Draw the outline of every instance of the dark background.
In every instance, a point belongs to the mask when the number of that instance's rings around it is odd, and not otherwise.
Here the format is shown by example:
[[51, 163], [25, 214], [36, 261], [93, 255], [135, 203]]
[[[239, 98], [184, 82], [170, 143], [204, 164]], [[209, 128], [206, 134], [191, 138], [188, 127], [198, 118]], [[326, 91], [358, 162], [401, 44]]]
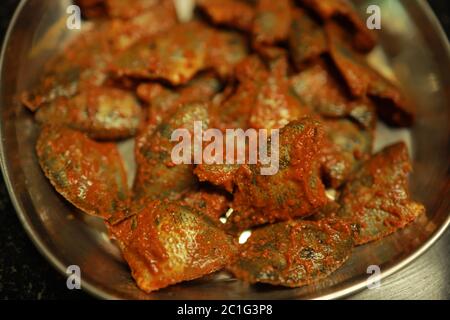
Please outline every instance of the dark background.
[[[0, 176], [0, 299], [90, 299], [89, 295], [79, 290], [68, 290], [66, 286], [66, 279], [61, 275], [41, 256], [24, 231], [9, 198], [2, 176]], [[0, 43], [2, 43], [9, 21], [19, 0], [1, 0], [0, 9]], [[450, 0], [428, 0], [443, 25], [448, 36], [450, 32]]]

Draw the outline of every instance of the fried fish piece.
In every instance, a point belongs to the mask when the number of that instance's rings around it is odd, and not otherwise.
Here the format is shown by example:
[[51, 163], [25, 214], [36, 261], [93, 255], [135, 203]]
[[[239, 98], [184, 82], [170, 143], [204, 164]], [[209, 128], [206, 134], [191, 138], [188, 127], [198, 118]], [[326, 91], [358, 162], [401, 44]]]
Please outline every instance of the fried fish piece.
[[259, 0], [256, 11], [256, 14], [253, 25], [253, 32], [254, 42], [258, 44], [274, 44], [287, 40], [291, 24], [292, 14], [292, 5], [290, 0], [280, 0], [276, 1], [266, 0]]
[[37, 87], [30, 90], [24, 91], [21, 95], [21, 101], [29, 110], [34, 111], [38, 110], [39, 107], [61, 97], [67, 98], [75, 95], [78, 91], [80, 75], [82, 71], [78, 66], [68, 66], [68, 68], [62, 72], [57, 72], [49, 71], [45, 72], [43, 77]]
[[105, 87], [89, 87], [70, 98], [60, 97], [51, 103], [40, 108], [36, 113], [36, 120], [41, 123], [61, 124], [87, 133], [91, 138], [102, 139], [121, 139], [130, 137], [135, 135], [141, 123], [142, 114], [140, 105], [134, 95], [130, 92], [115, 88]]
[[112, 55], [106, 35], [102, 30], [104, 24], [99, 22], [94, 24], [92, 28], [85, 31], [67, 45], [61, 54], [48, 62], [44, 69], [43, 76], [36, 87], [21, 94], [21, 102], [32, 111], [36, 111], [41, 106], [51, 102], [60, 97], [64, 97], [68, 98], [74, 96], [83, 88], [91, 86], [99, 86], [103, 84], [107, 78], [106, 70], [105, 69], [110, 60]]
[[293, 12], [293, 17], [289, 33], [289, 47], [292, 59], [297, 69], [301, 70], [310, 63], [315, 61], [324, 53], [328, 51], [327, 38], [323, 26], [304, 10], [300, 9], [295, 9]]
[[253, 55], [246, 58], [236, 66], [235, 73], [239, 83], [236, 87], [235, 91], [230, 94], [219, 104], [213, 104], [211, 110], [211, 118], [213, 123], [213, 127], [223, 130], [235, 128], [247, 129], [250, 113], [256, 101], [257, 94], [262, 84], [267, 78], [268, 74], [262, 61]]
[[352, 232], [349, 226], [337, 220], [322, 220], [317, 222], [296, 220], [274, 224], [253, 230], [250, 237], [240, 250], [236, 263], [228, 268], [237, 278], [252, 283], [266, 283], [291, 287], [298, 287], [310, 284], [326, 277], [343, 265], [350, 255], [353, 247]]
[[198, 72], [212, 67], [220, 76], [227, 76], [233, 69], [234, 65], [242, 59], [247, 53], [244, 38], [235, 32], [219, 31], [210, 28], [196, 21], [177, 25], [165, 33], [154, 38], [149, 41], [142, 41], [123, 52], [113, 62], [110, 69], [118, 77], [127, 76], [148, 79], [163, 79], [174, 85], [186, 84]]
[[341, 84], [336, 71], [332, 67], [327, 60], [320, 59], [310, 67], [298, 74], [291, 77], [291, 86], [296, 94], [304, 104], [310, 106], [316, 112], [322, 116], [328, 118], [340, 118], [347, 117], [353, 119], [364, 128], [373, 129], [377, 121], [374, 103], [365, 97], [357, 98], [352, 98], [347, 92], [346, 87]]
[[344, 79], [352, 94], [357, 97], [363, 96], [367, 93], [369, 85], [372, 80], [372, 75], [365, 61], [365, 57], [357, 53], [349, 46], [347, 37], [336, 23], [328, 23], [326, 26], [327, 37], [328, 41], [330, 55], [334, 63]]
[[197, 22], [193, 22], [185, 24], [181, 24], [171, 29], [166, 33], [148, 41], [147, 40], [139, 42], [122, 53], [112, 62], [111, 71], [119, 77], [123, 76], [152, 79], [163, 79], [168, 81], [175, 85], [186, 83], [201, 69], [205, 66], [207, 43], [204, 39], [208, 38], [209, 29]]
[[61, 195], [76, 207], [85, 213], [105, 219], [110, 219], [123, 214], [128, 210], [129, 193], [127, 183], [126, 174], [121, 157], [115, 144], [95, 142], [82, 133], [63, 126], [55, 125], [45, 125], [39, 136], [36, 148], [39, 162], [43, 171], [54, 187]]
[[175, 7], [172, 1], [164, 1], [159, 5], [155, 5], [149, 10], [140, 11], [128, 19], [111, 19], [108, 23], [108, 30], [106, 30], [109, 40], [114, 51], [121, 51], [125, 50], [141, 40], [150, 38], [169, 30], [178, 23]]
[[358, 231], [355, 235], [355, 243], [359, 245], [380, 239], [406, 226], [425, 212], [424, 206], [410, 199], [408, 187], [408, 174], [412, 169], [406, 145], [402, 142], [387, 147], [368, 160], [351, 178], [344, 188], [339, 200], [341, 208], [338, 212], [338, 217], [347, 220], [356, 226]]
[[350, 157], [337, 145], [328, 137], [326, 137], [322, 150], [320, 150], [321, 158], [321, 164], [320, 168], [321, 176], [323, 182], [326, 187], [335, 189], [340, 187], [345, 181], [351, 172], [352, 168], [352, 164]]
[[197, 0], [197, 6], [206, 13], [213, 23], [222, 26], [234, 27], [244, 31], [251, 31], [255, 14], [255, 9], [248, 1], [238, 0]]
[[397, 126], [410, 126], [414, 121], [415, 115], [415, 111], [412, 105], [404, 95], [401, 90], [375, 70], [368, 65], [364, 57], [360, 55], [348, 46], [345, 37], [336, 25], [331, 23], [326, 26], [331, 57], [333, 61], [346, 83], [352, 94], [357, 97], [369, 96], [376, 102], [377, 112], [386, 123]]
[[[236, 189], [234, 193], [234, 200], [232, 205], [234, 212], [227, 223], [232, 230], [244, 230], [254, 226], [300, 217], [306, 217], [328, 202], [323, 184], [319, 176], [320, 154], [324, 137], [324, 129], [318, 121], [311, 118], [305, 118], [292, 122], [280, 130], [279, 145], [279, 160], [278, 171], [273, 175], [262, 175], [260, 170], [262, 166], [259, 162], [257, 165], [242, 165], [235, 176]], [[269, 152], [277, 152], [275, 149]]]
[[142, 83], [137, 88], [137, 93], [138, 97], [147, 103], [149, 107], [147, 123], [156, 127], [158, 125], [168, 116], [170, 116], [180, 105], [197, 102], [208, 102], [221, 90], [222, 85], [219, 79], [211, 73], [205, 73], [193, 79], [184, 86], [173, 88], [166, 87], [158, 83]]
[[237, 251], [234, 239], [223, 232], [210, 218], [205, 216], [189, 207], [179, 205], [178, 203], [156, 201], [151, 203], [137, 215], [117, 225], [110, 228], [111, 236], [119, 242], [124, 257], [132, 271], [132, 275], [140, 289], [146, 292], [150, 292], [184, 281], [195, 279], [219, 270], [234, 261]]
[[326, 205], [322, 207], [314, 213], [315, 214], [305, 219], [308, 221], [315, 221], [330, 220], [339, 221], [343, 223], [347, 223], [347, 225], [351, 228], [352, 232], [352, 237], [355, 231], [354, 226], [341, 219], [337, 218], [337, 213], [340, 208], [340, 206], [336, 201], [332, 200], [330, 200]]
[[271, 69], [268, 74], [256, 80], [260, 82], [260, 87], [256, 94], [256, 100], [250, 113], [248, 126], [257, 129], [278, 129], [283, 127], [291, 121], [310, 115], [310, 111], [306, 106], [302, 105], [293, 92], [292, 92], [287, 74], [287, 59], [281, 58], [271, 63]]
[[353, 122], [348, 119], [323, 119], [326, 135], [324, 145], [320, 151], [321, 157], [321, 176], [325, 185], [330, 188], [337, 189], [345, 182], [353, 172], [359, 168], [362, 163], [370, 157], [373, 145], [373, 130], [369, 129], [363, 129]]
[[137, 172], [133, 190], [134, 194], [133, 198], [136, 210], [146, 205], [149, 201], [157, 199], [179, 199], [183, 193], [194, 189], [197, 187], [198, 180], [193, 173], [193, 164], [177, 164], [173, 163], [171, 155], [173, 147], [178, 143], [171, 141], [171, 136], [175, 129], [187, 129], [192, 135], [194, 128], [194, 121], [201, 121], [203, 130], [208, 127], [209, 122], [207, 105], [199, 102], [180, 106], [173, 115], [157, 126], [155, 131], [151, 125], [136, 139], [136, 153]]
[[282, 59], [288, 59], [289, 55], [287, 49], [283, 48], [284, 47], [274, 45], [258, 44], [254, 44], [253, 47], [254, 50], [263, 61], [268, 65], [270, 65]]
[[224, 188], [224, 189], [232, 194], [235, 183], [235, 176], [241, 165], [235, 164], [208, 164], [202, 163], [197, 166], [194, 171], [195, 175], [203, 182], [206, 181], [216, 186]]
[[347, 0], [302, 0], [301, 2], [307, 7], [311, 9], [326, 22], [332, 19], [336, 19], [340, 23], [339, 27], [347, 29], [347, 33], [352, 36], [353, 47], [357, 50], [366, 53], [372, 50], [376, 46], [377, 40], [375, 34], [368, 29], [366, 25], [359, 16], [351, 2]]
[[233, 78], [235, 66], [243, 60], [248, 54], [248, 47], [246, 39], [240, 33], [232, 31], [215, 31], [210, 33], [210, 36], [207, 42], [208, 49], [206, 59], [206, 67], [211, 68], [223, 79]]
[[270, 71], [266, 68], [260, 59], [255, 56], [250, 56], [240, 63], [237, 67], [237, 75], [239, 82], [235, 93], [233, 94], [220, 105], [216, 106], [213, 112], [214, 125], [223, 130], [231, 128], [236, 128], [275, 129], [283, 127], [289, 122], [309, 114], [309, 110], [302, 105], [290, 88], [289, 80], [287, 76], [287, 61], [281, 58], [273, 62]]
[[373, 69], [373, 78], [368, 89], [368, 97], [373, 100], [375, 104], [377, 113], [384, 122], [391, 126], [406, 127], [410, 127], [414, 124], [416, 116], [416, 110], [410, 99], [408, 99], [402, 91], [393, 83], [389, 80], [385, 78], [379, 73]]
[[200, 189], [187, 193], [185, 197], [180, 201], [181, 204], [186, 206], [191, 207], [197, 211], [211, 218], [212, 220], [217, 222], [227, 211], [230, 207], [230, 201], [227, 194], [220, 190], [216, 190], [213, 188], [200, 188]]
[[321, 166], [322, 176], [326, 185], [332, 188], [336, 188], [342, 185], [354, 171], [358, 169], [363, 162], [370, 158], [372, 153], [374, 134], [372, 129], [364, 129], [348, 119], [323, 119], [326, 136], [324, 146], [321, 151]]

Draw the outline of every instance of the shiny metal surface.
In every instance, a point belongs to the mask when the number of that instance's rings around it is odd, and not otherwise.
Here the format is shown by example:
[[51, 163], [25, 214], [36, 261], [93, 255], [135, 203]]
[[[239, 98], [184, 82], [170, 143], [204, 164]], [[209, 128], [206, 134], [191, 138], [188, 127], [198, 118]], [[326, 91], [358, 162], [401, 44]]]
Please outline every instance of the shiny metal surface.
[[379, 288], [370, 290], [367, 289], [349, 297], [351, 299], [377, 299], [398, 300], [411, 299], [426, 300], [430, 299], [443, 300], [450, 300], [450, 262], [449, 258], [450, 252], [450, 230], [447, 230], [443, 236], [430, 248], [421, 256], [412, 263], [400, 271], [382, 280]]
[[[39, 249], [57, 269], [64, 273], [68, 265], [77, 265], [81, 267], [83, 288], [95, 295], [104, 298], [163, 299], [234, 299], [338, 298], [354, 293], [366, 287], [368, 265], [380, 265], [383, 278], [398, 272], [394, 276], [382, 281], [383, 286], [388, 286], [392, 278], [409, 276], [402, 268], [422, 254], [438, 239], [450, 222], [449, 158], [450, 57], [448, 43], [426, 3], [421, 1], [404, 0], [396, 1], [385, 0], [355, 1], [364, 13], [367, 4], [379, 4], [382, 11], [382, 30], [380, 37], [383, 53], [400, 83], [413, 98], [419, 110], [418, 122], [411, 132], [411, 145], [413, 153], [415, 171], [411, 178], [411, 188], [414, 198], [424, 203], [428, 214], [406, 229], [378, 242], [356, 248], [351, 258], [344, 267], [325, 280], [315, 285], [297, 289], [288, 289], [264, 286], [251, 286], [231, 278], [224, 272], [175, 286], [147, 295], [138, 290], [131, 278], [128, 268], [123, 262], [116, 247], [110, 243], [99, 221], [79, 214], [58, 196], [42, 174], [36, 159], [34, 148], [36, 130], [31, 114], [17, 103], [17, 94], [35, 82], [44, 62], [59, 49], [66, 39], [73, 36], [73, 32], [65, 28], [65, 11], [69, 1], [29, 0], [21, 3], [9, 29], [2, 56], [0, 79], [0, 111], [1, 155], [3, 174], [18, 214], [26, 230]], [[407, 133], [388, 130], [381, 135], [381, 144], [402, 136], [409, 137]], [[371, 297], [378, 290], [365, 290], [359, 297]]]

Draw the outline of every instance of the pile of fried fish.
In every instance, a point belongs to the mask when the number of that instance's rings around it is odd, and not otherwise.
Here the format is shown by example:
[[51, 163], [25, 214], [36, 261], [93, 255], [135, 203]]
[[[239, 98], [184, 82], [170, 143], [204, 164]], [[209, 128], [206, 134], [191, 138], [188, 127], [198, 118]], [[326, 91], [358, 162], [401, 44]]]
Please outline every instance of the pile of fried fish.
[[[191, 21], [180, 23], [172, 0], [78, 0], [87, 23], [84, 31], [47, 65], [38, 86], [21, 94], [22, 103], [33, 113], [40, 128], [36, 149], [40, 165], [56, 191], [82, 212], [103, 219], [111, 238], [117, 242], [139, 288], [149, 292], [225, 269], [242, 281], [296, 287], [323, 279], [342, 266], [351, 255], [352, 248], [387, 236], [409, 224], [425, 211], [424, 206], [409, 199], [408, 175], [412, 168], [405, 143], [396, 143], [373, 155], [374, 132], [378, 118], [393, 127], [408, 127], [414, 123], [414, 112], [409, 101], [394, 83], [368, 65], [367, 56], [377, 44], [376, 35], [369, 31], [348, 0], [197, 0], [194, 15]], [[193, 121], [202, 121], [205, 128], [232, 129], [280, 129], [279, 171], [274, 175], [260, 175], [261, 164], [173, 164], [171, 133], [178, 128], [193, 130]], [[127, 174], [116, 143], [125, 139], [135, 139], [136, 176], [132, 188], [127, 185]], [[238, 243], [239, 236], [250, 229], [252, 234], [245, 243]]]

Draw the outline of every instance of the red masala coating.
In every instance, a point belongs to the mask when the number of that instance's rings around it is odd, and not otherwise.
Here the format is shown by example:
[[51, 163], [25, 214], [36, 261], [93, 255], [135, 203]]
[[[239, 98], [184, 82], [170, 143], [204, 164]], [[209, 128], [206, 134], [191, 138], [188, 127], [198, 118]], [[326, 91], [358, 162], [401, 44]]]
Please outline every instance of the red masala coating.
[[[82, 211], [104, 219], [112, 238], [117, 241], [139, 287], [147, 292], [212, 273], [227, 266], [237, 278], [253, 283], [260, 282], [291, 287], [303, 286], [322, 279], [340, 267], [349, 256], [354, 242], [360, 244], [379, 239], [407, 225], [426, 209], [410, 199], [406, 177], [411, 169], [405, 145], [399, 144], [389, 147], [372, 157], [373, 133], [378, 114], [389, 125], [410, 126], [414, 119], [414, 111], [403, 92], [367, 64], [365, 56], [377, 43], [348, 0], [197, 0], [201, 12], [189, 23], [178, 23], [173, 0], [79, 0], [84, 17], [95, 18], [82, 26], [88, 28], [47, 66], [38, 86], [22, 94], [22, 101], [44, 125], [36, 149], [41, 167], [51, 183], [60, 194]], [[193, 121], [203, 121], [203, 128], [281, 129], [279, 171], [273, 176], [261, 175], [262, 164], [175, 164], [171, 158], [173, 130], [183, 128], [193, 131]], [[116, 145], [89, 139], [123, 139], [134, 135], [137, 171], [132, 195], [127, 188], [125, 172]], [[253, 228], [251, 238], [241, 248], [225, 231], [233, 233]], [[137, 97], [145, 104], [145, 122]], [[221, 223], [226, 212], [227, 223]]]
[[358, 169], [363, 162], [368, 159], [372, 153], [373, 141], [373, 134], [372, 130], [362, 130], [358, 125], [347, 119], [329, 119], [323, 121], [326, 133], [325, 142], [321, 152], [321, 170], [324, 183], [329, 187], [336, 188], [342, 185], [349, 177], [351, 173]]
[[200, 71], [210, 68], [214, 69], [220, 76], [225, 77], [229, 76], [235, 65], [247, 55], [247, 48], [243, 37], [237, 33], [228, 31], [218, 31], [210, 28], [199, 22], [194, 21], [183, 24], [177, 25], [165, 33], [155, 37], [149, 41], [143, 40], [116, 57], [111, 66], [111, 70], [118, 78], [123, 76], [147, 79], [163, 79], [174, 85], [185, 84]]
[[326, 26], [331, 57], [333, 61], [346, 83], [352, 94], [356, 97], [362, 97], [367, 96], [373, 99], [376, 104], [377, 110], [382, 119], [390, 125], [401, 126], [410, 126], [414, 121], [415, 115], [415, 111], [411, 103], [397, 87], [368, 65], [364, 57], [354, 51], [348, 44], [344, 35], [336, 24], [330, 23]]
[[377, 40], [373, 32], [369, 30], [363, 20], [359, 16], [354, 7], [348, 0], [300, 0], [304, 5], [314, 11], [326, 22], [332, 19], [334, 19], [340, 22], [340, 28], [345, 28], [349, 35], [351, 34], [353, 38], [352, 41], [355, 49], [364, 53], [370, 52], [376, 45]]
[[355, 52], [348, 44], [347, 37], [336, 23], [328, 23], [326, 27], [328, 42], [331, 57], [337, 68], [346, 82], [352, 94], [356, 97], [364, 96], [367, 92], [371, 79], [371, 75], [367, 72], [367, 68], [363, 56]]
[[259, 0], [253, 27], [253, 35], [255, 43], [264, 44], [272, 44], [287, 40], [291, 23], [292, 15], [292, 5], [290, 0], [279, 0], [275, 1], [269, 0]]
[[215, 24], [234, 27], [244, 31], [251, 31], [255, 14], [255, 8], [247, 2], [243, 0], [197, 0], [197, 4], [209, 17]]
[[324, 59], [320, 59], [307, 69], [295, 75], [290, 79], [293, 90], [304, 104], [310, 107], [316, 112], [322, 116], [328, 118], [342, 118], [347, 117], [352, 119], [358, 123], [364, 128], [371, 130], [375, 127], [376, 120], [375, 107], [372, 101], [366, 97], [358, 98], [353, 98], [348, 94], [346, 86], [340, 80], [338, 73], [328, 61]]
[[124, 214], [128, 209], [129, 195], [124, 167], [116, 146], [110, 143], [99, 143], [89, 139], [85, 134], [62, 126], [46, 125], [42, 130], [38, 140], [36, 148], [39, 162], [43, 171], [57, 191], [72, 204], [87, 214], [96, 216], [106, 219], [113, 219]]
[[[160, 5], [156, 5], [147, 10], [139, 10], [137, 14], [132, 15], [129, 19], [112, 19], [108, 21], [108, 30], [106, 30], [112, 49], [119, 52], [127, 49], [136, 43], [144, 39], [148, 39], [169, 30], [178, 23], [175, 9], [173, 1], [165, 0]], [[128, 1], [124, 1], [124, 4], [128, 5]]]
[[338, 213], [338, 218], [343, 218], [356, 225], [359, 231], [355, 236], [355, 243], [359, 245], [380, 239], [404, 227], [425, 212], [424, 205], [411, 201], [408, 188], [408, 174], [412, 169], [406, 146], [403, 142], [387, 147], [375, 155], [363, 165], [359, 171], [354, 174], [345, 186], [339, 201], [342, 206]]
[[104, 1], [109, 16], [113, 18], [126, 18], [124, 19], [132, 18], [140, 14], [144, 11], [149, 11], [157, 9], [173, 1], [169, 0], [101, 0]]
[[140, 99], [147, 103], [149, 108], [147, 118], [148, 125], [157, 126], [167, 117], [174, 113], [181, 105], [197, 102], [208, 102], [212, 99], [214, 95], [218, 93], [221, 88], [221, 83], [212, 73], [207, 73], [198, 76], [183, 86], [172, 88], [166, 87], [158, 83], [150, 82], [140, 84], [137, 88], [137, 94]]
[[279, 171], [274, 175], [263, 176], [260, 172], [261, 164], [255, 165], [243, 165], [236, 174], [235, 181], [237, 188], [234, 193], [233, 207], [235, 211], [227, 222], [232, 229], [244, 230], [253, 226], [300, 217], [311, 215], [314, 211], [327, 203], [324, 186], [319, 176], [320, 152], [323, 144], [324, 130], [320, 123], [310, 118], [306, 118], [290, 123], [280, 131]]
[[352, 166], [353, 163], [351, 161], [340, 147], [333, 142], [329, 137], [325, 137], [324, 141], [324, 145], [320, 153], [321, 154], [320, 163], [321, 163], [320, 170], [322, 180], [325, 186], [331, 188], [335, 189], [339, 187], [343, 183], [344, 183], [351, 172]]
[[178, 203], [156, 201], [149, 204], [136, 216], [129, 219], [116, 226], [110, 228], [113, 238], [117, 239], [122, 249], [124, 257], [132, 270], [132, 274], [139, 288], [146, 292], [150, 292], [184, 281], [198, 278], [216, 271], [233, 262], [237, 252], [234, 240], [219, 229], [217, 225], [209, 218], [191, 208], [183, 206]]
[[289, 55], [286, 49], [280, 46], [263, 44], [254, 44], [253, 49], [264, 62], [269, 65], [280, 60], [285, 60], [289, 58]]
[[323, 27], [315, 18], [311, 16], [303, 9], [295, 9], [293, 12], [293, 17], [289, 34], [289, 47], [294, 64], [298, 70], [302, 70], [309, 63], [313, 62], [319, 58], [323, 53], [327, 52], [328, 48], [326, 37]]
[[108, 41], [108, 38], [103, 29], [103, 23], [100, 22], [95, 24], [91, 30], [84, 32], [66, 46], [62, 53], [51, 59], [45, 67], [42, 78], [37, 87], [21, 94], [21, 102], [32, 111], [36, 111], [41, 106], [51, 102], [60, 97], [70, 98], [84, 88], [92, 86], [102, 85], [105, 81], [106, 77], [105, 68], [111, 58], [111, 53]]
[[262, 84], [262, 82], [266, 80], [268, 75], [264, 65], [260, 59], [255, 56], [249, 56], [236, 66], [235, 72], [239, 83], [232, 93], [231, 93], [219, 104], [213, 104], [211, 112], [212, 126], [222, 130], [234, 128], [238, 128], [247, 129], [249, 116], [255, 102], [258, 91]]
[[206, 104], [195, 103], [180, 106], [174, 114], [156, 127], [148, 126], [140, 136], [136, 139], [136, 162], [138, 167], [134, 184], [133, 203], [135, 208], [134, 212], [145, 206], [150, 201], [157, 199], [179, 199], [182, 194], [196, 188], [198, 181], [193, 172], [193, 165], [189, 164], [173, 164], [171, 155], [172, 149], [178, 142], [171, 142], [171, 135], [174, 130], [183, 128], [193, 132], [194, 121], [202, 121], [204, 128], [208, 126], [208, 112]]
[[231, 205], [228, 195], [224, 192], [210, 188], [201, 188], [201, 189], [189, 192], [181, 201], [182, 205], [188, 206], [205, 215], [209, 217], [214, 221], [219, 221], [219, 218], [225, 215]]
[[221, 104], [214, 107], [212, 111], [212, 117], [213, 125], [223, 130], [229, 128], [236, 128], [275, 129], [284, 127], [289, 122], [310, 114], [309, 110], [302, 105], [290, 88], [290, 84], [287, 75], [287, 63], [286, 59], [282, 58], [273, 61], [269, 71], [260, 59], [255, 56], [250, 56], [243, 61], [237, 66], [236, 71], [239, 83], [234, 94], [233, 94]]
[[341, 266], [349, 257], [353, 246], [352, 233], [349, 226], [337, 220], [324, 220], [316, 222], [310, 221], [295, 220], [270, 225], [252, 231], [252, 234], [248, 240], [240, 249], [239, 255], [236, 263], [227, 268], [238, 278], [251, 283], [259, 282], [290, 287], [298, 287], [310, 284], [326, 277]]
[[199, 165], [195, 168], [194, 172], [198, 179], [203, 182], [206, 181], [216, 186], [224, 188], [224, 189], [232, 194], [235, 183], [235, 178], [236, 174], [240, 167], [240, 165], [236, 164], [206, 164], [204, 163]]
[[310, 114], [309, 109], [302, 105], [295, 95], [291, 91], [289, 80], [287, 76], [287, 59], [281, 58], [271, 63], [270, 73], [257, 80], [261, 82], [261, 86], [255, 94], [256, 101], [252, 108], [248, 122], [249, 127], [257, 129], [278, 129], [283, 127], [291, 121], [299, 119]]
[[24, 92], [21, 97], [23, 102], [30, 110], [35, 111], [41, 106], [52, 102], [59, 97], [69, 98], [86, 88], [103, 85], [108, 79], [107, 70], [112, 59], [118, 52], [126, 49], [141, 39], [155, 35], [172, 27], [176, 22], [174, 8], [166, 5], [137, 16], [129, 20], [103, 20], [92, 22], [91, 26], [79, 36], [68, 44], [60, 55], [50, 61], [45, 70], [39, 86], [33, 90]]
[[92, 138], [105, 139], [120, 139], [134, 136], [141, 124], [141, 108], [137, 100], [133, 94], [126, 91], [114, 88], [92, 86], [83, 90], [78, 94], [70, 98], [61, 97], [49, 104], [41, 107], [36, 113], [36, 120], [41, 123], [48, 123], [64, 125], [85, 132]]

